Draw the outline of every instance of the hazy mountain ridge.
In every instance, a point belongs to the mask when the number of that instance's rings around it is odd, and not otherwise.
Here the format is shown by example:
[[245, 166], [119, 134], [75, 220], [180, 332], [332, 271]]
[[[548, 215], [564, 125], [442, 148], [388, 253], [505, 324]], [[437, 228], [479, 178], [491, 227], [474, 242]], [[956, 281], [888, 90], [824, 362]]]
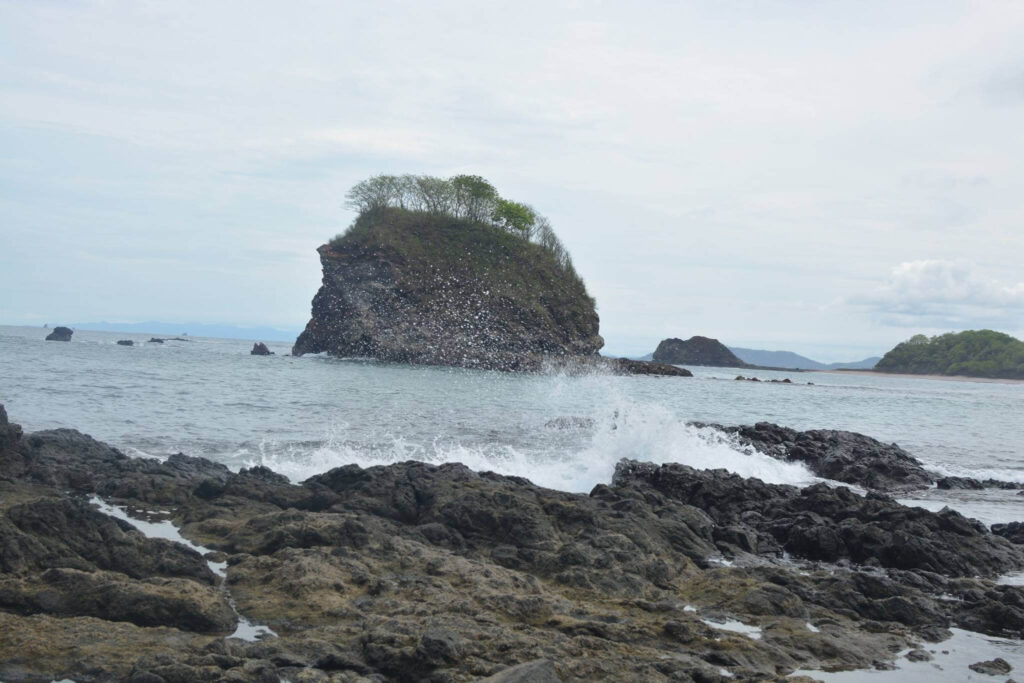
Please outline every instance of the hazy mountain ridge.
[[882, 357], [871, 357], [858, 361], [844, 362], [822, 363], [790, 351], [772, 351], [728, 346], [729, 350], [745, 362], [753, 365], [810, 370], [825, 370], [845, 368], [854, 369], [872, 369]]

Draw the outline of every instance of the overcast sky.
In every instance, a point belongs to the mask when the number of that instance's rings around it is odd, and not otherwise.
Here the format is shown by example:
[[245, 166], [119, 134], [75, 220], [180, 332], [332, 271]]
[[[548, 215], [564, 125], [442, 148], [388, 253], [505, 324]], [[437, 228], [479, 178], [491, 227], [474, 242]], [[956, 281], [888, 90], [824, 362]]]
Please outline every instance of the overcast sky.
[[665, 336], [711, 335], [731, 345], [796, 351], [821, 360], [848, 360], [878, 353], [913, 335], [987, 326], [1024, 337], [1024, 4], [1017, 2], [496, 2], [64, 2], [0, 0], [0, 324], [162, 320], [302, 328], [321, 277], [315, 248], [353, 220], [341, 202], [350, 185], [376, 173], [480, 174], [507, 197], [531, 203], [551, 218], [597, 302], [608, 352], [647, 353]]

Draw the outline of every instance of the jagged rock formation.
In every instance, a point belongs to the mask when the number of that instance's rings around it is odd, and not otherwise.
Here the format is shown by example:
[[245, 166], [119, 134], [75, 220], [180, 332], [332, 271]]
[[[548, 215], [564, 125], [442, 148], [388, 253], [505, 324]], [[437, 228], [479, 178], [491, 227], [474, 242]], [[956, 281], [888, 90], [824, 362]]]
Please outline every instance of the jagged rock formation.
[[679, 365], [688, 365], [726, 367], [749, 367], [718, 340], [700, 336], [694, 336], [685, 341], [677, 338], [669, 338], [661, 341], [653, 354], [653, 360], [664, 363]]
[[323, 272], [323, 285], [313, 300], [311, 320], [294, 345], [293, 354], [326, 352], [339, 356], [358, 356], [405, 362], [514, 370], [532, 368], [542, 356], [594, 356], [604, 343], [598, 332], [599, 318], [583, 283], [544, 248], [489, 225], [420, 212], [386, 209], [361, 216], [347, 234], [319, 248]]
[[[1024, 636], [1024, 587], [995, 584], [986, 577], [1024, 567], [1024, 548], [951, 511], [936, 513], [905, 507], [879, 494], [859, 496], [844, 488], [773, 486], [727, 473], [623, 461], [612, 482], [582, 496], [539, 488], [525, 479], [471, 471], [462, 465], [407, 462], [369, 468], [342, 466], [297, 485], [261, 466], [233, 474], [221, 465], [179, 454], [164, 462], [131, 458], [72, 429], [23, 435], [0, 408], [0, 680], [78, 680], [338, 681], [607, 680], [693, 681], [772, 680], [798, 668], [830, 670], [884, 666], [894, 653], [947, 637], [950, 624], [994, 635]], [[220, 589], [198, 554], [177, 544], [149, 538], [92, 508], [86, 499], [95, 495], [143, 510], [165, 509], [188, 538], [210, 548], [226, 566], [227, 580]], [[241, 614], [271, 627], [279, 635], [251, 643], [228, 637], [234, 627], [227, 590]], [[729, 617], [760, 629], [759, 640], [721, 630], [714, 625]]]
[[261, 342], [256, 342], [250, 352], [250, 355], [258, 355], [263, 356], [274, 355], [274, 352], [270, 351], [266, 344]]
[[753, 425], [730, 427], [715, 424], [693, 423], [701, 427], [711, 427], [737, 437], [739, 443], [781, 460], [801, 462], [820, 477], [877, 490], [903, 490], [929, 487], [938, 478], [926, 470], [919, 461], [896, 444], [886, 444], [862, 434], [841, 430], [817, 430], [799, 431], [768, 422], [760, 422]]
[[73, 330], [67, 327], [62, 326], [58, 326], [48, 335], [46, 336], [45, 340], [50, 341], [60, 341], [67, 342], [71, 340], [73, 334]]

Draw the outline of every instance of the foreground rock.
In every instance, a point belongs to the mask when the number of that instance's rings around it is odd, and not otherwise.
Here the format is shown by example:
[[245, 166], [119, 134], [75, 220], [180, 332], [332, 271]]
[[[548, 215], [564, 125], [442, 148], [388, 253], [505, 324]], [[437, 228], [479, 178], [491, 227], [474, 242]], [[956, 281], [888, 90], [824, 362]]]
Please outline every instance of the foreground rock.
[[711, 427], [736, 438], [741, 445], [750, 447], [777, 459], [804, 463], [814, 474], [821, 477], [878, 490], [896, 490], [929, 487], [935, 480], [935, 476], [928, 472], [918, 460], [895, 444], [885, 444], [875, 439], [858, 433], [839, 430], [810, 430], [802, 432], [772, 423], [762, 422], [749, 426], [727, 427], [715, 424], [695, 423], [699, 427]]
[[[845, 489], [779, 487], [718, 472], [636, 463], [620, 464], [613, 483], [584, 496], [542, 489], [521, 478], [474, 472], [461, 465], [406, 462], [383, 467], [342, 466], [297, 485], [262, 467], [233, 473], [216, 464], [179, 455], [162, 462], [132, 459], [71, 429], [23, 435], [0, 409], [0, 680], [463, 681], [649, 680], [676, 681], [773, 680], [798, 668], [832, 670], [884, 666], [900, 651], [945, 638], [950, 624], [997, 635], [1024, 636], [1024, 590], [977, 578], [1024, 567], [1024, 549], [955, 514], [906, 508], [881, 496], [860, 497]], [[95, 494], [134, 508], [168, 510], [189, 539], [215, 550], [227, 563], [224, 591], [196, 553], [176, 544], [147, 538], [88, 505]], [[272, 627], [279, 637], [249, 642], [223, 637], [233, 631], [225, 589], [244, 616]], [[759, 639], [721, 629], [724, 619], [738, 620], [759, 631]]]
[[50, 341], [60, 341], [67, 342], [71, 340], [73, 334], [73, 330], [67, 327], [59, 326], [54, 328], [52, 332], [46, 336], [45, 340]]

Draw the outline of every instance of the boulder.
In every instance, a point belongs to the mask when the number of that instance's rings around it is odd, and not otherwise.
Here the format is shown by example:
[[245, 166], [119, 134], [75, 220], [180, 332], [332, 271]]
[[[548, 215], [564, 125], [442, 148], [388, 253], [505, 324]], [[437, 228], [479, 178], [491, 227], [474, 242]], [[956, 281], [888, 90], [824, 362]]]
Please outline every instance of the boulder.
[[256, 342], [250, 352], [251, 355], [258, 355], [263, 356], [274, 355], [274, 352], [270, 351], [268, 347], [264, 343], [260, 342]]
[[132, 340], [118, 340], [116, 345], [128, 346], [132, 346], [134, 345], [134, 341]]
[[45, 340], [50, 341], [61, 341], [66, 342], [71, 340], [73, 334], [73, 330], [67, 327], [62, 326], [58, 326], [48, 335], [46, 336]]

